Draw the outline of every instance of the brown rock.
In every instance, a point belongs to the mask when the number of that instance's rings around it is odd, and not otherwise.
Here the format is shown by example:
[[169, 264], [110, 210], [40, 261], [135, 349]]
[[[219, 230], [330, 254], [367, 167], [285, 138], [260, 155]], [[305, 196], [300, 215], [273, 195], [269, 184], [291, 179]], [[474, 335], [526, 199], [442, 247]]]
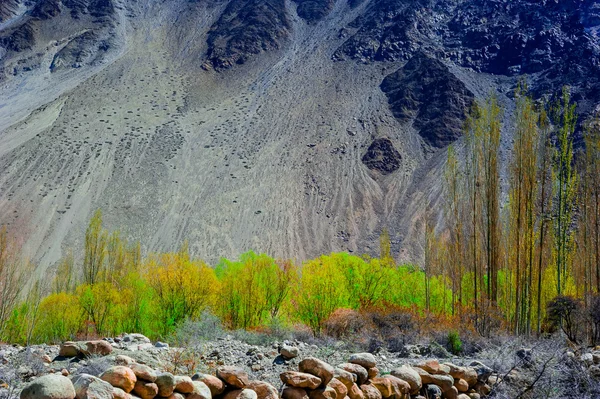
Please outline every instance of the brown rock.
[[392, 395], [392, 388], [391, 381], [388, 379], [381, 377], [376, 377], [371, 379], [371, 384], [377, 388], [381, 394], [384, 399], [390, 398]]
[[333, 377], [335, 371], [332, 366], [316, 358], [312, 357], [309, 357], [302, 360], [299, 364], [299, 371], [311, 374], [320, 378], [323, 385], [327, 385]]
[[104, 356], [108, 355], [113, 351], [113, 347], [109, 342], [102, 340], [95, 340], [93, 341], [89, 341], [85, 343], [86, 347], [85, 352], [86, 355], [95, 355]]
[[451, 388], [443, 392], [443, 395], [445, 399], [457, 399], [458, 395], [458, 391], [456, 387], [452, 386]]
[[343, 363], [338, 366], [338, 368], [342, 369], [355, 375], [356, 377], [356, 382], [359, 386], [365, 383], [368, 379], [368, 370], [363, 367], [359, 365], [351, 363]]
[[70, 341], [68, 341], [61, 344], [59, 349], [59, 353], [58, 355], [62, 357], [77, 357], [80, 353], [80, 349], [77, 343]]
[[175, 378], [173, 374], [169, 373], [163, 373], [157, 376], [155, 382], [158, 387], [158, 395], [165, 398], [170, 396], [174, 392], [175, 384]]
[[167, 398], [165, 399], [186, 399], [186, 397], [185, 395], [178, 392], [173, 392], [173, 394], [172, 394]]
[[375, 367], [374, 367], [367, 369], [368, 375], [368, 379], [372, 379], [376, 378], [379, 374], [379, 369]]
[[335, 378], [342, 382], [346, 387], [349, 390], [352, 385], [356, 382], [356, 375], [340, 368], [338, 367], [339, 368], [335, 368], [334, 377]]
[[460, 378], [459, 379], [455, 379], [454, 385], [460, 393], [461, 392], [468, 392], [469, 388], [469, 386], [467, 382], [464, 379]]
[[440, 364], [438, 360], [434, 359], [430, 359], [420, 363], [414, 366], [424, 370], [433, 375], [438, 375], [436, 374], [442, 375], [449, 374], [451, 369], [448, 365]]
[[432, 377], [429, 373], [422, 369], [417, 367], [412, 367], [413, 370], [418, 373], [420, 378], [421, 378], [422, 384], [429, 384], [433, 383]]
[[315, 389], [320, 386], [322, 382], [320, 378], [311, 374], [293, 371], [285, 371], [280, 374], [280, 378], [283, 383], [289, 386], [300, 388]]
[[421, 377], [417, 371], [410, 367], [404, 365], [392, 371], [390, 374], [402, 380], [407, 382], [410, 386], [410, 393], [415, 396], [420, 390], [423, 383]]
[[309, 392], [309, 398], [312, 399], [338, 399], [337, 396], [337, 392], [332, 387], [328, 386], [327, 386], [323, 388], [318, 388]]
[[158, 395], [158, 387], [155, 383], [151, 382], [147, 382], [142, 380], [137, 380], [133, 389], [133, 393], [142, 399], [151, 399]]
[[302, 388], [290, 387], [289, 386], [284, 388], [281, 395], [282, 399], [309, 399], [307, 392], [303, 389]]
[[192, 378], [193, 381], [200, 381], [207, 385], [213, 397], [221, 394], [225, 391], [225, 386], [224, 382], [220, 379], [214, 376], [208, 374], [196, 373]]
[[336, 393], [336, 398], [338, 399], [342, 399], [347, 396], [348, 390], [344, 384], [340, 381], [335, 378], [332, 378], [328, 385], [330, 387], [334, 389]]
[[224, 381], [230, 386], [242, 389], [248, 385], [249, 381], [248, 374], [242, 369], [238, 367], [232, 366], [224, 366], [217, 369], [217, 377]]
[[194, 388], [193, 382], [191, 378], [187, 376], [175, 376], [175, 391], [183, 394], [187, 394], [193, 392]]
[[155, 382], [157, 378], [157, 374], [155, 370], [146, 365], [135, 363], [129, 365], [129, 367], [135, 374], [137, 379], [141, 379], [145, 381], [151, 382]]
[[451, 363], [445, 363], [444, 365], [450, 369], [448, 374], [450, 374], [453, 378], [457, 379], [461, 379], [465, 380], [470, 387], [475, 385], [477, 382], [477, 374], [476, 370], [470, 367], [465, 367], [457, 366]]
[[389, 380], [391, 384], [392, 390], [392, 399], [400, 399], [409, 398], [410, 394], [411, 388], [409, 383], [403, 380], [392, 375], [387, 375], [383, 377]]
[[431, 375], [432, 383], [440, 387], [443, 393], [449, 390], [454, 384], [454, 380], [451, 375], [436, 374], [435, 375]]
[[272, 385], [266, 382], [258, 381], [259, 380], [249, 381], [247, 388], [253, 390], [257, 395], [258, 399], [279, 399], [279, 394], [276, 388]]
[[364, 395], [365, 399], [382, 399], [382, 397], [381, 393], [374, 385], [370, 384], [364, 384], [360, 386], [360, 388]]
[[490, 386], [486, 384], [481, 382], [477, 382], [474, 387], [475, 391], [478, 393], [482, 396], [486, 396], [490, 393], [491, 389], [491, 387]]
[[351, 399], [364, 399], [364, 394], [362, 390], [356, 384], [352, 384], [352, 385], [348, 390], [347, 396]]
[[123, 366], [113, 366], [100, 375], [101, 379], [111, 384], [112, 386], [117, 387], [123, 389], [127, 393], [131, 392], [133, 389], [137, 380], [137, 379], [134, 373], [130, 368]]
[[61, 375], [65, 376], [65, 377], [70, 375], [70, 374], [68, 370], [63, 368], [61, 371]]

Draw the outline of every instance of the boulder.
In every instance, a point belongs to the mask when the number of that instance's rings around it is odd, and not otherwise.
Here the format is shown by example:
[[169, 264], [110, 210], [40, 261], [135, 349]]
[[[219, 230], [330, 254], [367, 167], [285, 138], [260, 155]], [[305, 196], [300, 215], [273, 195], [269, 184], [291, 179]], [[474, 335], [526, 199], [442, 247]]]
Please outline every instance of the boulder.
[[194, 388], [192, 392], [186, 395], [186, 399], [212, 399], [212, 396], [210, 388], [203, 382], [201, 381], [193, 381]]
[[173, 374], [169, 373], [164, 373], [157, 375], [155, 382], [158, 387], [158, 395], [162, 397], [168, 397], [174, 392], [175, 386], [175, 378]]
[[368, 379], [368, 370], [363, 367], [359, 365], [351, 363], [343, 363], [339, 365], [338, 364], [338, 368], [342, 369], [355, 375], [356, 377], [356, 382], [359, 386], [365, 383]]
[[391, 370], [391, 375], [396, 377], [408, 383], [410, 387], [410, 392], [413, 396], [418, 393], [422, 386], [422, 381], [419, 373], [412, 368], [404, 365], [392, 371]]
[[79, 356], [80, 352], [80, 348], [78, 344], [74, 342], [70, 341], [69, 341], [62, 343], [60, 346], [58, 355], [62, 357], [75, 357]]
[[347, 396], [348, 390], [344, 384], [340, 381], [335, 378], [332, 378], [328, 385], [328, 387], [330, 387], [334, 389], [336, 393], [336, 398], [341, 399], [345, 398]]
[[449, 374], [451, 370], [450, 367], [444, 364], [440, 364], [438, 360], [434, 359], [431, 359], [417, 364], [414, 366], [424, 370], [433, 375], [439, 374], [443, 375], [445, 374]]
[[440, 387], [443, 393], [444, 392], [445, 392], [451, 388], [454, 384], [454, 379], [449, 375], [433, 374], [435, 375], [431, 375], [431, 377], [432, 383]]
[[137, 379], [134, 373], [130, 368], [123, 366], [113, 366], [101, 374], [100, 378], [115, 387], [121, 388], [127, 393], [131, 392], [133, 389], [137, 380]]
[[482, 396], [487, 396], [491, 391], [491, 387], [485, 383], [484, 383], [480, 381], [474, 386], [474, 390]]
[[257, 393], [250, 389], [237, 389], [227, 392], [223, 397], [223, 399], [257, 399]]
[[356, 384], [352, 384], [352, 386], [348, 388], [348, 391], [347, 396], [351, 399], [364, 399], [364, 394], [362, 390]]
[[300, 388], [293, 387], [287, 386], [282, 390], [282, 394], [281, 395], [282, 399], [309, 399], [307, 392], [304, 389]]
[[401, 399], [408, 398], [410, 395], [411, 388], [409, 383], [401, 379], [391, 375], [386, 375], [382, 377], [389, 380], [391, 384], [392, 392], [391, 398], [396, 399]]
[[280, 354], [286, 359], [292, 359], [298, 356], [299, 352], [298, 348], [293, 346], [287, 345], [283, 345], [280, 349]]
[[129, 368], [135, 373], [137, 379], [139, 379], [150, 382], [155, 382], [157, 378], [157, 374], [155, 370], [150, 367], [149, 366], [137, 363], [129, 364]]
[[136, 361], [132, 358], [128, 356], [124, 355], [117, 355], [115, 358], [115, 363], [118, 365], [129, 366], [136, 363]]
[[224, 382], [220, 379], [214, 376], [207, 374], [197, 373], [192, 376], [192, 381], [198, 381], [202, 382], [207, 385], [213, 397], [221, 394], [225, 391], [225, 386]]
[[372, 367], [368, 369], [367, 368], [368, 378], [368, 379], [372, 379], [377, 377], [379, 374], [379, 369], [376, 367]]
[[133, 393], [142, 399], [152, 399], [158, 395], [158, 386], [154, 383], [141, 380], [137, 380], [133, 389]]
[[339, 368], [335, 368], [334, 377], [335, 378], [343, 383], [346, 387], [349, 390], [352, 385], [356, 382], [356, 375], [349, 372], [338, 367]]
[[458, 395], [458, 391], [456, 387], [452, 386], [447, 390], [443, 391], [443, 397], [446, 399], [457, 399]]
[[249, 381], [248, 374], [242, 369], [238, 367], [232, 366], [224, 366], [217, 369], [216, 376], [229, 385], [236, 388], [243, 389], [248, 385]]
[[279, 394], [276, 388], [272, 385], [266, 382], [258, 381], [259, 380], [254, 380], [249, 382], [247, 388], [253, 390], [257, 395], [257, 399], [279, 399]]
[[454, 386], [457, 388], [458, 392], [463, 392], [461, 393], [468, 392], [469, 388], [469, 385], [464, 379], [460, 378], [459, 379], [455, 379]]
[[20, 399], [74, 399], [76, 395], [75, 389], [71, 381], [66, 376], [50, 374], [35, 379], [22, 390], [20, 395]]
[[376, 366], [376, 360], [374, 356], [370, 353], [356, 353], [351, 355], [348, 361], [350, 363], [357, 364], [362, 366], [367, 369], [372, 368]]
[[105, 381], [104, 381], [97, 377], [87, 374], [81, 374], [74, 377], [72, 380], [73, 385], [75, 389], [77, 399], [113, 399], [113, 389], [112, 385]]
[[478, 361], [472, 361], [469, 366], [474, 369], [477, 374], [478, 381], [485, 383], [493, 371], [491, 368]]
[[309, 398], [311, 399], [343, 399], [343, 396], [342, 398], [338, 398], [335, 389], [329, 386], [325, 386], [327, 387], [318, 388], [309, 392]]
[[113, 387], [112, 390], [112, 398], [115, 399], [132, 399], [133, 397], [128, 393], [127, 393], [121, 389], [116, 387]]
[[455, 365], [451, 363], [444, 363], [445, 366], [449, 367], [450, 370], [449, 373], [453, 378], [458, 379], [462, 379], [466, 381], [469, 386], [474, 386], [477, 382], [477, 372], [473, 368], [469, 367], [463, 367]]
[[151, 343], [151, 340], [142, 334], [137, 333], [134, 333], [130, 334], [126, 334], [121, 340], [125, 343], [133, 343], [138, 344]]
[[289, 386], [293, 387], [311, 389], [316, 389], [321, 385], [322, 381], [320, 378], [311, 374], [293, 371], [285, 371], [280, 374], [280, 378], [283, 383]]
[[411, 367], [414, 371], [418, 373], [423, 385], [432, 383], [432, 378], [431, 374], [420, 368], [416, 367]]
[[376, 377], [371, 379], [371, 384], [377, 388], [381, 394], [381, 396], [385, 399], [390, 398], [392, 395], [392, 388], [391, 381], [388, 379], [381, 377]]
[[84, 352], [86, 356], [93, 355], [106, 356], [112, 353], [113, 349], [112, 345], [108, 342], [103, 340], [95, 340], [85, 342], [86, 348]]
[[584, 363], [587, 367], [595, 363], [594, 362], [593, 355], [590, 353], [584, 353], [584, 354], [580, 356], [580, 361]]
[[382, 397], [381, 393], [374, 385], [370, 384], [364, 384], [360, 386], [360, 388], [364, 395], [365, 399], [382, 399]]
[[322, 385], [327, 385], [333, 377], [335, 370], [332, 366], [316, 358], [312, 357], [309, 357], [302, 360], [299, 364], [299, 371], [311, 374], [320, 378], [322, 382]]
[[187, 394], [193, 392], [194, 388], [193, 382], [191, 378], [187, 376], [175, 376], [175, 391], [183, 394]]

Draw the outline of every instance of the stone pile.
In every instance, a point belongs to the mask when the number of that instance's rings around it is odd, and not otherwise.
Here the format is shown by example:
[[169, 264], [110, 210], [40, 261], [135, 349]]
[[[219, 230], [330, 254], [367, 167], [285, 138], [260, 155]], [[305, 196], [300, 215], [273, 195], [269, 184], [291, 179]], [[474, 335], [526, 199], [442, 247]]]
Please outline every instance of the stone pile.
[[142, 334], [134, 333], [112, 338], [107, 338], [103, 340], [83, 341], [74, 342], [70, 341], [62, 343], [59, 350], [59, 356], [66, 357], [84, 357], [92, 355], [106, 356], [112, 353], [113, 349], [119, 349], [131, 351], [143, 350], [153, 348], [168, 348], [168, 344], [159, 342], [152, 344], [151, 340]]
[[449, 363], [441, 364], [436, 360], [430, 360], [414, 365], [404, 365], [394, 370], [389, 374], [381, 375], [376, 365], [375, 357], [369, 353], [352, 354], [347, 362], [334, 367], [316, 358], [306, 358], [299, 363], [299, 371], [288, 371], [281, 373], [280, 378], [284, 385], [281, 395], [283, 399], [422, 399], [478, 399], [489, 394], [492, 388], [486, 384], [493, 371], [479, 362], [474, 362], [468, 367], [461, 367]]
[[[20, 399], [214, 399], [337, 399], [478, 399], [489, 394], [492, 370], [478, 362], [474, 362], [468, 367], [457, 366], [450, 363], [441, 364], [436, 360], [429, 360], [413, 365], [404, 365], [383, 376], [378, 369], [375, 357], [369, 353], [358, 353], [350, 356], [347, 363], [340, 364], [336, 367], [314, 357], [306, 357], [298, 363], [298, 371], [284, 371], [279, 375], [283, 385], [279, 391], [269, 383], [250, 379], [249, 374], [237, 366], [222, 366], [217, 369], [215, 375], [198, 373], [191, 376], [179, 376], [166, 372], [160, 372], [125, 355], [118, 355], [115, 359], [116, 365], [109, 368], [97, 377], [89, 374], [76, 374], [68, 378], [68, 373], [50, 374], [36, 379], [23, 389]], [[101, 353], [105, 341], [90, 341], [83, 345], [79, 343], [65, 343], [60, 349], [64, 355], [88, 353]], [[292, 357], [297, 354], [291, 349], [286, 357]]]

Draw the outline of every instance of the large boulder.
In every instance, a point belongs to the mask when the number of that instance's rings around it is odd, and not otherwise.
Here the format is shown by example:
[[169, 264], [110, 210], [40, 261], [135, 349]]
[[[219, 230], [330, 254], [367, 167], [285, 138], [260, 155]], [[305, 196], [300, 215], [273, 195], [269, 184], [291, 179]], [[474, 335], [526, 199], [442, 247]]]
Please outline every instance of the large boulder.
[[314, 375], [306, 373], [293, 371], [285, 371], [280, 374], [280, 378], [283, 383], [289, 386], [293, 387], [311, 389], [316, 389], [321, 385], [322, 381], [320, 378]]
[[137, 380], [135, 384], [133, 391], [133, 393], [142, 399], [152, 399], [158, 395], [158, 386], [154, 383], [141, 380]]
[[107, 382], [97, 377], [87, 374], [81, 374], [74, 377], [72, 380], [73, 385], [75, 389], [77, 399], [113, 399], [113, 386]]
[[396, 377], [408, 383], [410, 387], [410, 393], [415, 396], [420, 390], [422, 386], [422, 381], [419, 373], [412, 368], [404, 365], [392, 371], [391, 370], [391, 375]]
[[491, 368], [478, 361], [472, 361], [469, 366], [474, 369], [477, 374], [478, 381], [485, 383], [493, 371]]
[[365, 397], [363, 392], [358, 386], [355, 382], [351, 387], [348, 388], [348, 391], [347, 396], [351, 399], [364, 399]]
[[329, 382], [328, 386], [332, 388], [336, 391], [336, 398], [341, 399], [345, 398], [348, 392], [348, 390], [344, 384], [340, 381], [335, 378], [331, 378], [333, 379]]
[[349, 372], [338, 367], [339, 368], [335, 368], [334, 377], [336, 379], [342, 382], [346, 387], [349, 390], [352, 385], [356, 382], [357, 378], [355, 374]]
[[249, 378], [247, 373], [242, 369], [238, 367], [232, 366], [224, 366], [217, 369], [217, 377], [219, 378], [229, 385], [236, 388], [242, 389], [246, 387], [249, 382]]
[[213, 397], [221, 394], [225, 391], [225, 386], [224, 382], [220, 379], [214, 376], [207, 374], [197, 373], [192, 376], [192, 381], [198, 381], [202, 382], [207, 385]]
[[426, 371], [420, 368], [416, 367], [412, 367], [413, 370], [418, 373], [419, 377], [421, 378], [422, 384], [431, 384], [432, 382], [432, 375], [430, 374]]
[[75, 389], [71, 381], [66, 376], [50, 374], [37, 378], [26, 386], [22, 391], [20, 395], [20, 399], [74, 399], [76, 395]]
[[188, 394], [192, 392], [193, 392], [194, 388], [193, 382], [191, 378], [187, 376], [175, 376], [175, 391], [176, 391], [183, 394]]
[[66, 341], [68, 342], [63, 342], [60, 346], [58, 355], [62, 357], [76, 357], [80, 355], [81, 349], [77, 343], [70, 341]]
[[127, 393], [131, 392], [133, 389], [137, 380], [137, 379], [134, 373], [130, 368], [123, 366], [113, 366], [100, 375], [101, 379], [111, 384], [112, 386], [117, 387], [123, 389]]
[[440, 387], [443, 393], [449, 390], [454, 384], [454, 379], [453, 377], [449, 375], [433, 374], [432, 376], [431, 374], [432, 383]]
[[391, 375], [387, 375], [382, 378], [389, 380], [390, 382], [392, 393], [391, 398], [396, 399], [401, 399], [408, 398], [410, 395], [411, 388], [408, 382]]
[[112, 398], [115, 399], [131, 399], [134, 397], [133, 396], [119, 388], [115, 387], [113, 387], [112, 392]]
[[186, 399], [212, 399], [212, 396], [210, 388], [203, 382], [201, 381], [193, 381], [194, 388], [192, 392], [186, 395]]
[[155, 382], [157, 378], [157, 374], [155, 370], [150, 367], [149, 366], [137, 363], [129, 364], [129, 368], [135, 373], [137, 379], [139, 379], [150, 382]]
[[427, 384], [425, 388], [426, 397], [430, 399], [442, 399], [442, 391], [440, 387], [434, 384]]
[[247, 388], [253, 390], [257, 395], [258, 399], [279, 399], [279, 394], [276, 388], [272, 385], [266, 382], [255, 380], [249, 382]]
[[382, 395], [381, 393], [374, 385], [370, 384], [364, 384], [360, 386], [360, 388], [364, 395], [365, 399], [382, 399]]
[[392, 395], [392, 390], [391, 381], [388, 379], [380, 377], [377, 377], [370, 380], [371, 384], [377, 388], [381, 394], [384, 399], [390, 398]]
[[438, 374], [449, 374], [451, 370], [449, 366], [442, 364], [441, 365], [437, 359], [431, 359], [417, 364], [414, 366], [424, 370], [433, 375]]
[[302, 360], [299, 364], [299, 371], [311, 374], [320, 378], [322, 382], [322, 385], [327, 385], [334, 375], [335, 369], [330, 365], [325, 362], [313, 357], [309, 357]]
[[137, 333], [133, 333], [131, 334], [127, 334], [122, 338], [122, 342], [130, 344], [132, 343], [134, 344], [138, 344], [151, 343], [151, 340], [142, 334]]
[[113, 349], [112, 345], [108, 342], [103, 340], [95, 340], [93, 341], [88, 341], [85, 343], [86, 347], [84, 354], [88, 356], [93, 355], [106, 356], [112, 353]]
[[357, 364], [362, 366], [367, 369], [371, 368], [376, 366], [376, 360], [374, 356], [370, 353], [356, 353], [351, 355], [348, 361], [350, 363]]
[[467, 382], [470, 387], [474, 386], [477, 382], [478, 378], [477, 372], [473, 368], [469, 367], [464, 367], [455, 365], [451, 363], [443, 363], [450, 369], [449, 373], [453, 378], [458, 379], [462, 379]]
[[175, 378], [173, 374], [169, 373], [163, 373], [158, 375], [155, 381], [156, 385], [157, 385], [159, 390], [158, 395], [165, 398], [170, 396], [174, 392], [175, 386]]
[[368, 379], [368, 372], [366, 368], [357, 364], [349, 363], [343, 363], [339, 365], [338, 364], [338, 368], [342, 369], [355, 375], [356, 377], [356, 382], [359, 386], [365, 383]]

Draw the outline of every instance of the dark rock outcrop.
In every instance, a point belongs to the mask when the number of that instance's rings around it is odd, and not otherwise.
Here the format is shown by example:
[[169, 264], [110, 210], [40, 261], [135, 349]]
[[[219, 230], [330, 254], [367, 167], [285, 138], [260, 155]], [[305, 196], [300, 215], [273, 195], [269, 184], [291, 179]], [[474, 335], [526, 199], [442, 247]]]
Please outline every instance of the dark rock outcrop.
[[311, 24], [320, 20], [330, 12], [334, 4], [334, 0], [292, 0], [298, 4], [297, 12], [299, 16]]
[[280, 49], [283, 40], [289, 35], [290, 24], [286, 10], [284, 0], [232, 0], [219, 19], [212, 27], [209, 33], [207, 42], [209, 47], [207, 55], [209, 65], [218, 70], [229, 68], [236, 64], [243, 64], [251, 56], [266, 51]]
[[388, 138], [379, 138], [374, 140], [362, 158], [362, 162], [370, 169], [375, 170], [385, 175], [395, 172], [400, 166], [401, 156]]
[[394, 73], [386, 77], [380, 87], [387, 95], [390, 107], [395, 117], [403, 123], [407, 123], [414, 119], [413, 125], [428, 145], [438, 148], [442, 148], [457, 139], [462, 133], [462, 127], [467, 112], [474, 102], [474, 96], [458, 78], [449, 71], [448, 67], [438, 60], [432, 58], [421, 53], [417, 53], [405, 66]]

